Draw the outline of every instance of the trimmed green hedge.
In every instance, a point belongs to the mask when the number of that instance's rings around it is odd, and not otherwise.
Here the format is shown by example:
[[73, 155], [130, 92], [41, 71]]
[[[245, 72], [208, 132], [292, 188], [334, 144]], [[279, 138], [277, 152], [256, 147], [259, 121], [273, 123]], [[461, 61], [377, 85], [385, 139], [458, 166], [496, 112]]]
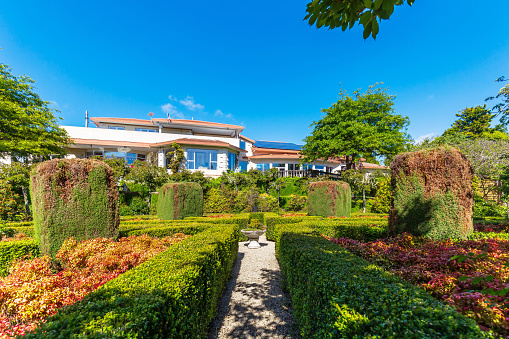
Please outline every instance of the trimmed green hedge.
[[0, 242], [0, 276], [7, 276], [9, 272], [9, 269], [14, 260], [27, 256], [30, 258], [38, 257], [39, 253], [39, 249], [38, 245], [35, 240], [31, 239], [26, 240], [14, 241], [8, 241]]
[[239, 229], [247, 228], [249, 224], [249, 214], [240, 214], [230, 218], [220, 218], [198, 217], [188, 217], [183, 220], [186, 221], [191, 221], [200, 223], [217, 224], [229, 225], [232, 224], [238, 225]]
[[203, 338], [208, 325], [215, 313], [217, 303], [222, 294], [238, 251], [238, 237], [234, 226], [221, 225], [204, 231], [180, 242], [162, 253], [104, 285], [87, 296], [80, 302], [62, 309], [33, 332], [28, 333], [25, 338]]
[[275, 236], [274, 234], [276, 225], [284, 225], [300, 223], [305, 220], [310, 221], [318, 221], [322, 219], [321, 217], [317, 216], [303, 216], [283, 217], [275, 215], [266, 216], [266, 224], [267, 228], [266, 232], [266, 236], [268, 240], [275, 241]]
[[468, 235], [468, 240], [493, 239], [497, 238], [505, 240], [509, 240], [509, 233], [503, 233], [505, 232], [500, 233], [494, 232], [474, 232]]
[[481, 338], [490, 336], [479, 329], [473, 320], [465, 318], [454, 309], [432, 298], [430, 294], [417, 287], [408, 284], [393, 275], [321, 237], [308, 234], [310, 229], [305, 230], [284, 226], [277, 229], [281, 235], [277, 253], [285, 279], [285, 284], [291, 295], [295, 317], [303, 338]]
[[152, 227], [140, 229], [136, 229], [123, 232], [121, 232], [122, 236], [126, 236], [147, 234], [152, 237], [162, 237], [171, 236], [177, 233], [183, 233], [187, 235], [193, 235], [201, 232], [213, 226], [209, 224], [196, 224], [185, 224], [168, 226]]
[[34, 227], [32, 226], [21, 226], [19, 227], [6, 227], [3, 229], [10, 231], [10, 233], [14, 236], [18, 234], [24, 234], [29, 237], [33, 237], [34, 235]]
[[250, 224], [252, 219], [257, 219], [261, 224], [265, 225], [265, 219], [264, 212], [250, 212], [249, 215], [249, 224]]
[[328, 219], [317, 221], [303, 221], [305, 225], [330, 238], [335, 238], [346, 237], [361, 241], [371, 241], [382, 238], [386, 238], [388, 235], [388, 222], [386, 218], [341, 218], [339, 219]]
[[314, 182], [309, 184], [308, 193], [308, 214], [311, 216], [319, 216], [326, 217], [330, 216], [343, 217], [350, 217], [351, 211], [351, 189], [348, 183], [335, 181], [321, 181], [319, 182]]
[[34, 235], [38, 242], [42, 254], [54, 257], [66, 239], [73, 237], [78, 241], [100, 237], [116, 238], [118, 234], [119, 219], [118, 210], [118, 191], [112, 169], [102, 161], [87, 159], [54, 159], [40, 164], [32, 170], [30, 181], [30, 189], [34, 219]]
[[186, 217], [191, 216], [201, 217], [203, 214], [203, 191], [200, 185], [194, 182], [183, 182], [181, 183], [167, 183], [161, 188], [158, 194], [157, 216], [162, 219], [167, 220], [180, 220]]

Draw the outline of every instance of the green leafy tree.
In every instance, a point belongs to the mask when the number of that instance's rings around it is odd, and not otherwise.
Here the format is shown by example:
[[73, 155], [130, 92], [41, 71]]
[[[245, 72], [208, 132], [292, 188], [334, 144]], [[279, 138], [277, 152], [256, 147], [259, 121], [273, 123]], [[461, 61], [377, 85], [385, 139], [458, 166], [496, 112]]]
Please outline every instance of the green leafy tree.
[[178, 173], [182, 162], [184, 158], [184, 153], [181, 146], [174, 142], [172, 145], [172, 150], [171, 150], [166, 154], [169, 158], [170, 160], [168, 166], [169, 170], [170, 168], [172, 172], [172, 174], [174, 174]]
[[362, 24], [364, 28], [363, 36], [366, 40], [370, 35], [375, 38], [379, 31], [379, 23], [383, 20], [389, 19], [396, 7], [405, 4], [412, 5], [415, 0], [314, 0], [307, 4], [307, 14], [303, 20], [308, 20], [310, 25], [316, 25], [317, 28], [324, 27], [329, 27], [329, 30], [340, 27], [344, 32], [347, 28], [351, 29], [356, 23]]
[[[488, 97], [485, 101], [500, 100], [492, 109], [496, 116], [500, 117], [500, 125], [506, 126], [509, 122], [509, 83], [501, 88], [497, 95]], [[497, 82], [505, 82], [509, 80], [503, 76], [495, 80]]]
[[458, 143], [459, 140], [451, 140], [454, 138], [461, 138], [456, 134], [459, 134], [468, 139], [480, 138], [491, 139], [507, 139], [509, 138], [502, 125], [496, 125], [495, 127], [491, 127], [493, 120], [497, 114], [489, 110], [486, 104], [473, 107], [467, 107], [456, 114], [457, 118], [449, 129], [445, 131], [441, 138], [443, 143], [450, 143], [454, 142]]
[[146, 185], [149, 189], [149, 191], [154, 192], [157, 188], [161, 186], [169, 180], [169, 176], [165, 168], [155, 166], [143, 161], [135, 160], [130, 170], [129, 174], [126, 175], [125, 180], [133, 182], [135, 184], [139, 184]]
[[34, 81], [26, 76], [17, 77], [11, 74], [11, 70], [6, 64], [0, 64], [0, 155], [28, 156], [33, 155], [60, 155], [65, 154], [64, 146], [71, 142], [65, 130], [59, 127], [55, 115], [57, 111], [49, 107], [49, 102], [42, 100], [34, 91]]
[[409, 118], [395, 114], [393, 107], [395, 95], [386, 94], [387, 88], [378, 88], [376, 83], [363, 94], [358, 90], [351, 96], [344, 91], [340, 91], [340, 99], [328, 109], [322, 109], [323, 116], [321, 120], [313, 122], [314, 129], [311, 135], [304, 139], [305, 144], [302, 148], [303, 161], [308, 163], [318, 159], [325, 159], [346, 156], [347, 169], [351, 169], [356, 160], [361, 158], [374, 159], [378, 157], [387, 157], [398, 153], [403, 150], [410, 139], [406, 133], [406, 129], [409, 123]]

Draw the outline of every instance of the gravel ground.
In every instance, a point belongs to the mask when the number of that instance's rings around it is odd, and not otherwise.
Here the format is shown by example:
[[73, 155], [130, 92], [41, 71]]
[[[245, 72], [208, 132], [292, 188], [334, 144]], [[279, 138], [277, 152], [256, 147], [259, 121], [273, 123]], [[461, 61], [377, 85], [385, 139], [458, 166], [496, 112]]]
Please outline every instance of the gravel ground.
[[281, 271], [275, 256], [275, 243], [267, 241], [264, 234], [260, 239], [261, 249], [247, 249], [247, 242], [239, 242], [239, 252], [224, 294], [218, 305], [218, 314], [209, 327], [209, 338], [298, 338], [298, 330], [292, 315], [290, 296], [282, 291], [281, 282]]

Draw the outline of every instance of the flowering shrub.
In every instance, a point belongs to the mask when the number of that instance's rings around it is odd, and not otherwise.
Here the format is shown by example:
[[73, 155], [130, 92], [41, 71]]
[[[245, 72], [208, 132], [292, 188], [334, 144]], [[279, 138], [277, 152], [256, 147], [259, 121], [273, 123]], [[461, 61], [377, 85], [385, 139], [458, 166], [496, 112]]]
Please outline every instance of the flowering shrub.
[[[488, 289], [499, 290], [509, 287], [509, 269], [505, 264], [509, 258], [509, 240], [491, 239], [455, 241], [450, 240], [436, 241], [407, 234], [402, 234], [393, 238], [364, 243], [347, 238], [331, 239], [335, 243], [364, 258], [383, 267], [396, 275], [413, 284], [420, 286], [431, 293], [435, 297], [456, 308], [458, 312], [475, 320], [483, 329], [492, 329], [498, 334], [506, 337], [509, 333], [509, 304], [507, 296], [487, 295], [479, 292]], [[450, 260], [455, 256], [466, 256], [464, 261]], [[470, 277], [473, 279], [465, 279], [459, 277]], [[482, 279], [490, 276], [494, 279]]]
[[35, 324], [50, 315], [55, 314], [58, 308], [72, 304], [82, 299], [89, 293], [110, 280], [145, 261], [156, 254], [162, 252], [171, 245], [178, 242], [188, 236], [181, 233], [171, 238], [152, 238], [146, 235], [122, 238], [117, 242], [110, 239], [100, 238], [78, 242], [72, 238], [65, 241], [57, 254], [56, 259], [63, 268], [59, 273], [54, 274], [50, 258], [46, 256], [30, 260], [22, 260], [15, 263], [11, 269], [11, 273], [5, 278], [0, 278], [0, 335], [22, 334], [24, 330], [33, 328]]

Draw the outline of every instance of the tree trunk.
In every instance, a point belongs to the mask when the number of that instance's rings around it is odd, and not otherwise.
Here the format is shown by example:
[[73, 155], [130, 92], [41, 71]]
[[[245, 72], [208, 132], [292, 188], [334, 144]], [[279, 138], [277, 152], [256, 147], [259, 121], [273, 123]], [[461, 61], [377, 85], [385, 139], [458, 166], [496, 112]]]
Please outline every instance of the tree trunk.
[[25, 207], [27, 215], [29, 215], [31, 214], [28, 199], [27, 189], [26, 187], [22, 187], [22, 190], [24, 199]]
[[366, 202], [365, 191], [365, 187], [363, 187], [363, 213], [366, 213]]

